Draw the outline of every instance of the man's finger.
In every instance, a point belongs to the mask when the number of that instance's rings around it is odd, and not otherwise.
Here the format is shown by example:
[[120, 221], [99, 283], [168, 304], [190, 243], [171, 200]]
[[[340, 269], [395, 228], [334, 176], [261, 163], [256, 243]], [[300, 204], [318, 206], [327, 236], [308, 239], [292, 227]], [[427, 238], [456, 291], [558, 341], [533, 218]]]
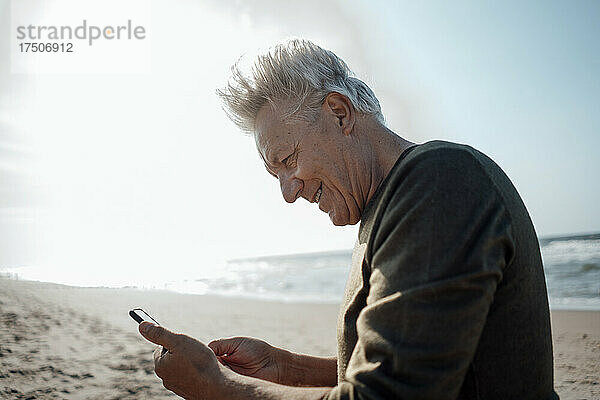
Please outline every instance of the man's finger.
[[226, 362], [222, 359], [221, 358], [217, 358], [217, 359], [221, 364], [222, 365], [230, 370], [233, 370], [233, 368]]
[[215, 354], [218, 355], [230, 354], [235, 351], [239, 345], [239, 338], [225, 338], [223, 339], [217, 339], [210, 342], [207, 346], [212, 349]]
[[153, 352], [153, 358], [156, 364], [157, 359], [162, 355], [162, 350], [165, 348], [161, 346], [157, 346]]
[[145, 321], [139, 324], [139, 331], [142, 335], [145, 338], [151, 342], [162, 346], [168, 349], [172, 349], [174, 347], [178, 340], [179, 335], [172, 332], [161, 326]]

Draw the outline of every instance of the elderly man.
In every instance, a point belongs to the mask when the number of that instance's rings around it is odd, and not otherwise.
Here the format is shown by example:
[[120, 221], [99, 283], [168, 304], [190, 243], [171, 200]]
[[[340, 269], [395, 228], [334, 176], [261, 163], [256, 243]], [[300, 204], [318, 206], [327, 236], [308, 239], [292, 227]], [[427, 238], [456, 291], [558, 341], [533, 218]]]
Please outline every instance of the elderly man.
[[140, 324], [141, 335], [161, 346], [155, 353], [155, 368], [165, 387], [186, 398], [198, 399], [554, 399], [552, 347], [546, 289], [538, 242], [529, 214], [510, 180], [492, 160], [469, 146], [437, 141], [416, 145], [400, 137], [385, 126], [377, 98], [367, 85], [351, 75], [347, 66], [338, 56], [306, 40], [292, 40], [257, 58], [251, 77], [234, 68], [231, 83], [219, 93], [233, 122], [252, 135], [267, 171], [278, 179], [284, 199], [290, 203], [301, 197], [317, 205], [336, 225], [361, 224], [338, 321], [338, 358], [323, 358], [292, 353], [253, 338], [240, 337], [215, 340], [207, 346], [191, 338], [147, 323]]

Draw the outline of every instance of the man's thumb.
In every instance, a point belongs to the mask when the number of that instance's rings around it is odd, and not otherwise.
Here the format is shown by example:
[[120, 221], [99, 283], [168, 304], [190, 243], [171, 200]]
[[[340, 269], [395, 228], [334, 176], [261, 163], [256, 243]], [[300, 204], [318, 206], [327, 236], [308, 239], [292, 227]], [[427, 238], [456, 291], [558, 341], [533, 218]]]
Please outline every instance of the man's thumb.
[[178, 335], [172, 332], [161, 326], [145, 321], [139, 324], [139, 331], [144, 338], [151, 342], [169, 349], [173, 348]]
[[210, 342], [207, 346], [212, 349], [214, 353], [218, 356], [226, 354], [230, 355], [239, 345], [239, 338], [220, 338], [222, 339], [217, 339]]

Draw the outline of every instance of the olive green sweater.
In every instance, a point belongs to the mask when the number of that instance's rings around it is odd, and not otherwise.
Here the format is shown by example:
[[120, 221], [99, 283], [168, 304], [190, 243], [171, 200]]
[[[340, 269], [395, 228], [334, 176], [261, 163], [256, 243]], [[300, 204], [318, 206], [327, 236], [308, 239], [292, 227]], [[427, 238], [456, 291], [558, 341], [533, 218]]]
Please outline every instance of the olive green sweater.
[[526, 208], [510, 180], [492, 160], [471, 147], [440, 141], [434, 141], [409, 148], [403, 153], [367, 205], [362, 218], [352, 266], [338, 320], [338, 384], [325, 399], [552, 399], [557, 397], [553, 390], [553, 356], [547, 295], [538, 240]]

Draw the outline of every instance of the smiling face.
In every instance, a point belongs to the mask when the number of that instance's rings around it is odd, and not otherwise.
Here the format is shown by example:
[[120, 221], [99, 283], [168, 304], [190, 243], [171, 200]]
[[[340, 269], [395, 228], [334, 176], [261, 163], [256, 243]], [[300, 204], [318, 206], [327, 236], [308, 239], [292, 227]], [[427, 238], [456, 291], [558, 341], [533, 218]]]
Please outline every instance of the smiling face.
[[258, 150], [268, 172], [278, 179], [284, 199], [291, 203], [301, 196], [312, 203], [318, 203], [319, 209], [328, 214], [334, 225], [356, 224], [360, 219], [364, 201], [360, 191], [358, 167], [361, 163], [357, 153], [357, 140], [350, 133], [355, 120], [352, 111], [347, 109], [346, 104], [335, 104], [340, 98], [333, 98], [323, 104], [320, 117], [315, 123], [296, 121], [285, 123], [281, 120], [280, 113], [267, 104], [259, 111], [255, 121], [255, 139]]

